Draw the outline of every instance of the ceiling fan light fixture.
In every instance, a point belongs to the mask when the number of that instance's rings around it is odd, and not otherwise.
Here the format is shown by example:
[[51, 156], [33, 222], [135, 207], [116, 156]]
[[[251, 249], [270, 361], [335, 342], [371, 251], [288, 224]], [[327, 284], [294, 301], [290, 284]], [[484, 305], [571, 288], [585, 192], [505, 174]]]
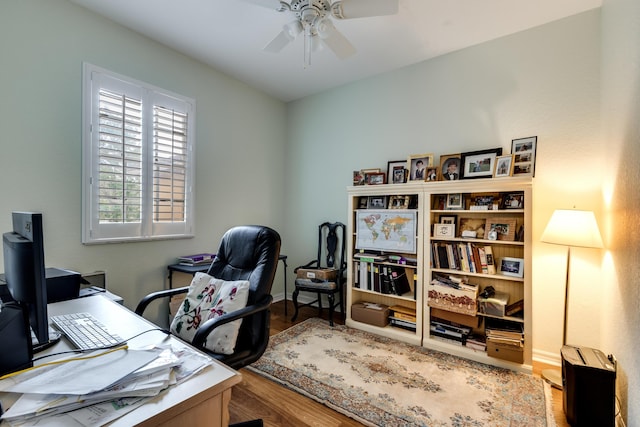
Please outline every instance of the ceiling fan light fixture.
[[296, 39], [299, 34], [303, 31], [303, 27], [300, 21], [299, 20], [295, 20], [288, 23], [283, 26], [283, 31], [290, 37], [290, 41], [292, 41]]

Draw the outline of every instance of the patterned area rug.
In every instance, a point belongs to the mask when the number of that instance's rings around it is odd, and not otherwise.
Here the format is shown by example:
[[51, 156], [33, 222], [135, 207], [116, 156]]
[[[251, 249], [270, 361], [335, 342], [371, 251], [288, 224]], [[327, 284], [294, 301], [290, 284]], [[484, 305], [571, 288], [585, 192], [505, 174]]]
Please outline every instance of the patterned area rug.
[[319, 319], [310, 319], [272, 337], [268, 349], [260, 360], [247, 368], [316, 400], [364, 424], [372, 426], [499, 427], [555, 427], [551, 408], [551, 393], [548, 385], [540, 379], [529, 375], [498, 368], [396, 341], [344, 326], [329, 327], [328, 323]]

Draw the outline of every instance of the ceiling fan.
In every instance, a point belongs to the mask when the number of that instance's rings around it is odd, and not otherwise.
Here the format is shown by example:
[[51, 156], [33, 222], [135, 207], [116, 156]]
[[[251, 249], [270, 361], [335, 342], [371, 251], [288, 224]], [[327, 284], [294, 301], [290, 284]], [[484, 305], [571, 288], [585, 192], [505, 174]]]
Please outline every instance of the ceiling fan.
[[356, 53], [356, 49], [343, 34], [338, 31], [332, 22], [331, 17], [338, 19], [348, 19], [398, 14], [399, 0], [336, 0], [332, 2], [328, 0], [290, 0], [289, 3], [281, 0], [243, 0], [257, 5], [267, 7], [276, 11], [293, 15], [295, 19], [284, 25], [281, 32], [263, 48], [266, 52], [279, 52], [286, 46], [295, 40], [302, 33], [304, 37], [304, 66], [310, 66], [311, 52], [322, 45], [327, 46], [338, 58], [344, 59]]

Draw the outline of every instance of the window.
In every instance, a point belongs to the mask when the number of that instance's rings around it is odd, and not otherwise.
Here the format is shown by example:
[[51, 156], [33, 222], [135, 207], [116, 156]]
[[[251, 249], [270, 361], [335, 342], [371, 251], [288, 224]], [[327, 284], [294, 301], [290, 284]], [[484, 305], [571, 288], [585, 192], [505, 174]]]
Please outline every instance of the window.
[[83, 243], [92, 243], [189, 237], [193, 236], [194, 132], [195, 101], [102, 69], [89, 64], [84, 64], [83, 79]]

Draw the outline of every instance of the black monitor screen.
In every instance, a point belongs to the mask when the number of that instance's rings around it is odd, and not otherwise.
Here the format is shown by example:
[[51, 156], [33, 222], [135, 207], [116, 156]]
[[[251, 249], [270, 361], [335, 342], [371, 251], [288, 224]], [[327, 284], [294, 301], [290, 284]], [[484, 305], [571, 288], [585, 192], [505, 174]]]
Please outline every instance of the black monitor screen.
[[5, 277], [11, 297], [28, 311], [31, 327], [39, 343], [44, 344], [49, 341], [47, 309], [47, 300], [42, 221], [42, 214], [30, 212], [12, 212], [13, 232], [3, 233], [3, 246], [4, 268]]

